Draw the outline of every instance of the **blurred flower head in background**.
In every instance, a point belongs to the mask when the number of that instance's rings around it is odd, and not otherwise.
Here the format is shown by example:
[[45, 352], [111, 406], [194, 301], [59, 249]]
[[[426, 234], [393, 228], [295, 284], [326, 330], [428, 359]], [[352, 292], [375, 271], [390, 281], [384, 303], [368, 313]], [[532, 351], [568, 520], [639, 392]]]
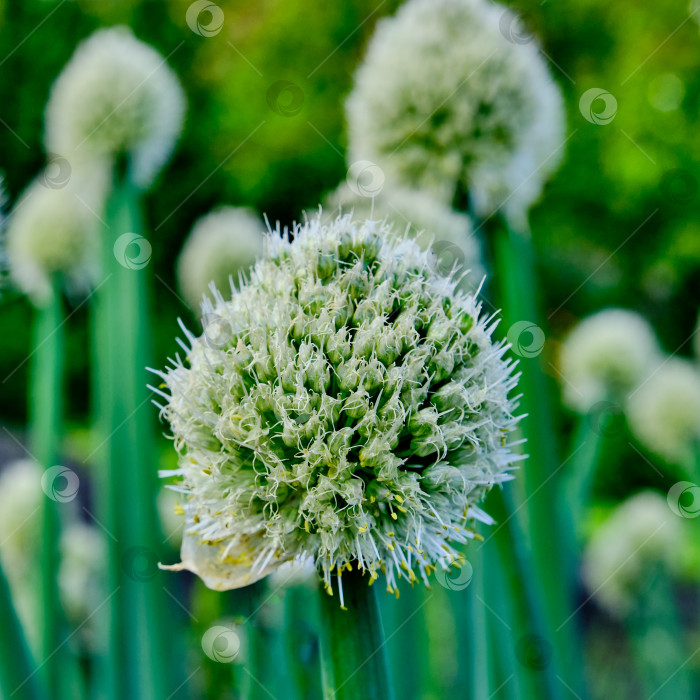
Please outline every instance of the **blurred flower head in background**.
[[353, 212], [356, 218], [388, 221], [396, 231], [405, 231], [424, 249], [430, 249], [437, 256], [439, 270], [445, 274], [451, 273], [455, 264], [461, 272], [470, 271], [464, 282], [471, 288], [477, 289], [485, 273], [482, 261], [480, 242], [474, 233], [470, 218], [446, 205], [428, 193], [404, 188], [384, 187], [379, 194], [371, 198], [358, 195], [345, 182], [326, 197], [325, 219], [329, 220], [341, 213]]
[[177, 264], [177, 276], [179, 288], [188, 304], [195, 310], [199, 308], [212, 283], [227, 299], [233, 291], [231, 285], [237, 283], [239, 272], [246, 273], [262, 252], [265, 226], [258, 215], [249, 208], [225, 206], [213, 211], [197, 220], [181, 251]]
[[484, 217], [498, 208], [519, 221], [540, 194], [543, 184], [561, 160], [565, 126], [562, 98], [533, 39], [515, 42], [507, 38], [504, 25], [519, 27], [517, 18], [502, 6], [483, 0], [410, 0], [402, 5], [394, 17], [380, 21], [356, 76], [354, 88], [347, 101], [347, 118], [349, 130], [349, 160], [370, 159], [386, 172], [388, 180], [430, 190], [449, 205], [461, 193], [467, 193], [477, 214]]
[[45, 145], [48, 152], [59, 154], [73, 163], [100, 158], [110, 163], [120, 156], [128, 156], [131, 175], [135, 183], [144, 186], [149, 185], [169, 158], [182, 128], [185, 109], [185, 96], [177, 77], [157, 51], [134, 37], [129, 28], [121, 26], [97, 30], [80, 45], [53, 85], [46, 109]]
[[61, 562], [58, 572], [58, 586], [63, 609], [69, 622], [80, 630], [81, 637], [88, 647], [94, 648], [98, 643], [98, 632], [95, 626], [97, 621], [92, 619], [102, 600], [102, 588], [107, 560], [104, 536], [93, 526], [77, 520], [68, 524], [61, 534], [60, 545]]
[[204, 303], [205, 316], [216, 329], [197, 338], [188, 333], [187, 366], [178, 359], [161, 376], [168, 388], [162, 413], [170, 422], [181, 465], [172, 475], [182, 476], [186, 527], [179, 568], [194, 570], [212, 589], [237, 588], [265, 576], [286, 561], [312, 555], [330, 590], [331, 574], [357, 565], [375, 579], [384, 572], [390, 592], [401, 577], [426, 581], [433, 568], [447, 569], [461, 558], [453, 544], [474, 538], [473, 521], [492, 522], [477, 506], [492, 485], [506, 480], [516, 459], [506, 438], [516, 421], [509, 392], [516, 385], [512, 362], [503, 358], [507, 346], [491, 341], [495, 320], [483, 316], [474, 296], [457, 291], [454, 279], [437, 271], [434, 256], [385, 224], [342, 217], [325, 226], [319, 216], [292, 232], [270, 237], [249, 281], [227, 301], [217, 294], [214, 305]]
[[6, 465], [0, 473], [0, 558], [11, 588], [18, 615], [26, 627], [31, 641], [36, 642], [39, 634], [40, 614], [36, 607], [39, 581], [39, 569], [37, 565], [37, 558], [41, 540], [41, 527], [43, 496], [41, 481], [42, 471], [39, 465], [32, 460], [22, 459]]
[[654, 370], [628, 398], [627, 411], [630, 428], [639, 442], [650, 450], [670, 463], [692, 470], [700, 442], [700, 371], [696, 364], [682, 358], [670, 357]]
[[95, 278], [98, 265], [97, 229], [100, 225], [98, 216], [95, 212], [101, 209], [107, 189], [103, 170], [84, 166], [81, 170], [73, 170], [68, 181], [60, 187], [47, 186], [47, 173], [43, 173], [30, 184], [18, 200], [9, 216], [6, 241], [11, 275], [18, 287], [36, 303], [41, 304], [50, 292], [52, 275], [59, 275], [67, 291], [83, 292], [88, 289]]
[[568, 334], [561, 346], [559, 362], [563, 380], [562, 385], [564, 402], [575, 411], [585, 412], [598, 402], [605, 400], [623, 400], [631, 389], [645, 379], [658, 363], [661, 353], [654, 331], [646, 320], [635, 312], [622, 309], [604, 309], [584, 319]]
[[657, 566], [672, 574], [681, 568], [684, 543], [683, 521], [672, 513], [664, 496], [654, 491], [643, 491], [632, 496], [617, 506], [592, 536], [585, 550], [583, 561], [583, 578], [589, 590], [599, 604], [611, 615], [617, 618], [623, 618], [633, 610], [638, 593], [645, 588], [650, 577], [657, 575]]

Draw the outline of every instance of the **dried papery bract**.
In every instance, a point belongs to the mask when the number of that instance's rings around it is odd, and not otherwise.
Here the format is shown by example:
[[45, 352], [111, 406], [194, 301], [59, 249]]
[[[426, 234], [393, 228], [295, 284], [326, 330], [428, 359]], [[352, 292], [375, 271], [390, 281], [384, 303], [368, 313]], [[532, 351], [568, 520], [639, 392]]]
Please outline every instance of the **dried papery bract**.
[[491, 487], [508, 479], [515, 457], [507, 440], [515, 422], [511, 392], [516, 382], [511, 361], [504, 359], [506, 345], [491, 340], [496, 321], [483, 315], [476, 298], [456, 289], [458, 280], [437, 270], [434, 256], [386, 225], [344, 216], [326, 225], [318, 218], [267, 239], [264, 256], [251, 271], [250, 278], [227, 302], [219, 295], [203, 309], [209, 324], [199, 338], [186, 332], [185, 354], [160, 375], [164, 383], [162, 415], [169, 421], [180, 460], [186, 526], [180, 567], [195, 571], [212, 589], [228, 589], [250, 584], [289, 560], [310, 555], [329, 588], [332, 574], [359, 567], [371, 582], [384, 574], [388, 590], [394, 590], [400, 577], [427, 582], [431, 571], [460, 563], [459, 544], [474, 538], [473, 521], [491, 522], [478, 505]]
[[504, 17], [517, 25], [518, 19], [502, 6], [483, 0], [410, 0], [402, 5], [394, 17], [380, 21], [355, 78], [355, 85], [346, 103], [349, 132], [349, 162], [368, 159], [384, 170], [388, 182], [430, 190], [449, 204], [463, 193], [468, 193], [474, 211], [481, 217], [501, 208], [509, 217], [521, 221], [531, 204], [539, 197], [544, 182], [561, 160], [564, 128], [563, 101], [535, 41], [513, 42], [503, 31]]
[[177, 264], [178, 285], [185, 299], [192, 309], [198, 310], [211, 283], [227, 298], [231, 293], [231, 282], [237, 285], [239, 272], [246, 272], [262, 252], [264, 225], [256, 213], [247, 208], [226, 206], [215, 210], [197, 220], [181, 251]]

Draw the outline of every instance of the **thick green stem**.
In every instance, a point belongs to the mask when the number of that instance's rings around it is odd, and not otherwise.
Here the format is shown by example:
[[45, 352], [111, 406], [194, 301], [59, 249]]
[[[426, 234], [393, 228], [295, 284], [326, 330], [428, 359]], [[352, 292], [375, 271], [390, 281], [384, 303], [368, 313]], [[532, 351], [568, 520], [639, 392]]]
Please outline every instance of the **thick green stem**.
[[650, 567], [641, 581], [643, 588], [638, 592], [634, 610], [627, 620], [627, 627], [637, 676], [643, 688], [644, 697], [662, 700], [673, 700], [698, 697], [698, 688], [694, 688], [691, 673], [688, 667], [688, 655], [685, 646], [671, 579], [662, 567]]
[[328, 700], [393, 700], [394, 695], [389, 678], [384, 638], [375, 588], [368, 585], [368, 578], [356, 569], [341, 575], [345, 609], [341, 609], [337, 577], [333, 581], [334, 595], [330, 596], [321, 590], [322, 665], [323, 671], [324, 697]]
[[[490, 552], [489, 559], [493, 564], [486, 574], [486, 584], [489, 594], [485, 599], [487, 603], [493, 590], [493, 579], [497, 577], [502, 580], [508, 602], [510, 623], [512, 627], [511, 644], [514, 648], [529, 636], [551, 649], [555, 646], [551, 641], [554, 637], [547, 619], [542, 592], [534, 568], [531, 554], [528, 550], [526, 536], [521, 527], [511, 487], [493, 489], [486, 503], [486, 510], [497, 520], [493, 532], [487, 536], [483, 546], [487, 548], [496, 547], [497, 554]], [[546, 698], [553, 700], [564, 698], [568, 692], [557, 678], [561, 673], [556, 656], [537, 669], [530, 669], [526, 664], [520, 663], [518, 683], [523, 688], [522, 697], [535, 699]]]
[[0, 562], [0, 620], [2, 620], [2, 631], [0, 635], [0, 696], [14, 700], [39, 700], [47, 697], [42, 692], [40, 687], [38, 670], [32, 659], [24, 634], [12, 602], [9, 586]]
[[564, 498], [561, 503], [563, 515], [567, 519], [570, 530], [571, 544], [577, 545], [581, 537], [581, 529], [590, 500], [598, 464], [602, 450], [606, 430], [610, 420], [609, 416], [599, 416], [586, 415], [581, 417], [576, 432], [571, 457], [562, 476], [561, 491]]
[[284, 629], [286, 633], [286, 656], [297, 700], [320, 700], [321, 696], [319, 653], [319, 636], [318, 605], [314, 589], [306, 585], [297, 585], [287, 589], [284, 594]]
[[139, 214], [139, 192], [127, 179], [116, 182], [106, 207], [107, 230], [103, 231], [103, 265], [105, 279], [98, 293], [95, 342], [100, 406], [101, 445], [97, 454], [102, 461], [101, 503], [105, 526], [110, 533], [109, 547], [110, 645], [108, 664], [104, 678], [108, 687], [107, 697], [115, 699], [123, 696], [166, 697], [179, 683], [174, 669], [168, 669], [167, 625], [162, 577], [156, 568], [162, 543], [157, 522], [155, 504], [156, 482], [149, 416], [146, 363], [150, 342], [147, 303], [149, 246], [141, 235], [142, 224]]
[[[32, 453], [44, 471], [58, 464], [60, 457], [63, 406], [64, 316], [60, 287], [56, 279], [52, 279], [49, 299], [37, 311], [34, 338], [34, 352], [30, 380], [30, 416]], [[59, 565], [59, 549], [60, 527], [59, 509], [62, 505], [47, 495], [43, 498], [40, 567], [41, 575], [39, 608], [42, 622], [40, 656], [42, 660], [42, 675], [51, 698], [63, 698], [67, 680], [66, 675], [69, 665], [66, 651], [63, 647], [64, 620], [58, 596], [57, 577]]]
[[545, 637], [553, 646], [556, 665], [561, 669], [566, 683], [582, 696], [586, 692], [580, 661], [581, 651], [575, 621], [566, 623], [573, 606], [573, 591], [567, 584], [567, 558], [562, 530], [552, 523], [553, 506], [561, 496], [558, 487], [563, 465], [557, 458], [556, 432], [549, 385], [541, 365], [545, 333], [538, 309], [537, 278], [533, 249], [529, 232], [515, 232], [500, 221], [494, 232], [497, 278], [504, 319], [504, 328], [510, 330], [509, 337], [520, 360], [519, 368], [522, 374], [519, 384], [521, 413], [526, 415], [519, 426], [527, 440], [526, 447], [529, 457], [522, 471], [525, 490], [523, 503], [527, 516], [527, 526], [538, 585], [543, 594], [542, 601], [545, 612]]

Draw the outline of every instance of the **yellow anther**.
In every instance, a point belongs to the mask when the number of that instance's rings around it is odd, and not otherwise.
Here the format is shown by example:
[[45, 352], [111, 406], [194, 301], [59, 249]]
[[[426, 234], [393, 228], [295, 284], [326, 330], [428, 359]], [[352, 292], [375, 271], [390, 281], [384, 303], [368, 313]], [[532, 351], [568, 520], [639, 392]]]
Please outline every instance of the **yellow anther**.
[[404, 499], [400, 496], [398, 494], [394, 494], [394, 496], [395, 500], [399, 502], [399, 503], [403, 503]]
[[395, 520], [397, 520], [397, 514], [393, 512], [391, 513], [391, 517]]

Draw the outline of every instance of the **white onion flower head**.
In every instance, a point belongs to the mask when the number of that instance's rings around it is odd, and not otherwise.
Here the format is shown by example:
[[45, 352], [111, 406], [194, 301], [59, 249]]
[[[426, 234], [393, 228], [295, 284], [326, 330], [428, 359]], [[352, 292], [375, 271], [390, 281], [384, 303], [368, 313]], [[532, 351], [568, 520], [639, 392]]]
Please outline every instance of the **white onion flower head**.
[[349, 134], [349, 161], [368, 160], [382, 168], [388, 181], [403, 183], [418, 189], [428, 188], [450, 204], [459, 193], [468, 192], [476, 213], [483, 217], [500, 208], [511, 218], [522, 219], [530, 205], [539, 197], [544, 183], [560, 162], [565, 127], [563, 101], [535, 42], [514, 43], [505, 38], [502, 23], [519, 22], [507, 9], [487, 0], [407, 0], [392, 18], [380, 20], [346, 105]]
[[41, 620], [35, 592], [39, 583], [39, 572], [38, 561], [41, 532], [42, 505], [44, 497], [41, 487], [41, 467], [32, 460], [22, 459], [9, 464], [0, 471], [0, 556], [18, 614], [32, 643], [39, 642]]
[[32, 557], [27, 552], [36, 552], [41, 530], [41, 506], [44, 498], [41, 486], [41, 469], [35, 461], [22, 459], [10, 464], [0, 471], [0, 538], [3, 560], [13, 564], [13, 568], [27, 569], [28, 565], [22, 564]]
[[574, 327], [562, 343], [559, 360], [564, 402], [575, 411], [586, 412], [597, 402], [625, 398], [628, 392], [648, 375], [656, 364], [660, 355], [660, 350], [653, 330], [647, 321], [638, 313], [622, 309], [612, 308], [600, 311], [584, 319]]
[[344, 182], [326, 198], [326, 217], [352, 211], [356, 217], [389, 222], [395, 230], [405, 230], [424, 249], [431, 249], [438, 258], [438, 265], [443, 272], [450, 273], [452, 265], [456, 263], [462, 272], [469, 271], [466, 281], [473, 290], [478, 287], [485, 275], [480, 244], [468, 215], [458, 212], [429, 193], [398, 187], [384, 187], [378, 195], [372, 198], [358, 195]]
[[204, 308], [211, 325], [199, 338], [187, 332], [186, 362], [178, 357], [166, 371], [158, 373], [165, 385], [163, 415], [170, 423], [180, 463], [186, 525], [179, 568], [193, 570], [210, 588], [239, 588], [265, 576], [286, 561], [311, 556], [329, 588], [332, 574], [357, 566], [375, 579], [383, 572], [389, 591], [394, 590], [398, 578], [424, 581], [436, 567], [447, 569], [461, 557], [454, 545], [474, 538], [474, 520], [492, 521], [478, 506], [491, 486], [506, 480], [516, 459], [507, 438], [516, 421], [510, 393], [516, 383], [512, 361], [503, 358], [507, 347], [490, 339], [496, 320], [484, 316], [475, 297], [457, 290], [455, 280], [436, 271], [433, 256], [385, 224], [342, 217], [325, 225], [318, 218], [267, 238], [264, 253], [245, 284], [227, 302], [219, 295]]
[[[106, 551], [104, 537], [95, 527], [78, 520], [69, 524], [61, 533], [60, 544], [61, 559], [58, 574], [58, 583], [61, 602], [69, 620], [73, 623], [82, 626], [100, 603], [102, 576], [106, 563]], [[96, 630], [89, 630], [91, 637]]]
[[683, 565], [682, 557], [684, 532], [682, 520], [672, 513], [664, 496], [654, 491], [643, 491], [632, 496], [617, 507], [594, 533], [586, 547], [583, 558], [582, 574], [585, 584], [600, 605], [616, 618], [624, 618], [634, 608], [637, 595], [645, 586], [648, 576], [655, 575], [657, 567], [665, 567], [670, 574], [679, 571]]
[[176, 75], [157, 51], [136, 38], [126, 26], [99, 29], [80, 44], [52, 87], [46, 110], [45, 140], [47, 151], [59, 154], [72, 164], [89, 159], [100, 159], [110, 163], [120, 155], [128, 155], [133, 181], [140, 186], [149, 185], [170, 157], [182, 127], [185, 109], [184, 93]]
[[630, 427], [637, 440], [650, 450], [670, 463], [690, 468], [700, 445], [700, 372], [695, 364], [687, 360], [673, 357], [663, 363], [649, 375], [630, 396], [627, 405], [627, 414]]
[[262, 252], [265, 226], [257, 214], [249, 208], [224, 206], [200, 218], [195, 224], [181, 251], [177, 264], [177, 277], [180, 290], [187, 302], [194, 308], [199, 308], [212, 282], [222, 294], [227, 295], [233, 292], [232, 284], [237, 281], [239, 272], [246, 272]]
[[69, 291], [83, 291], [90, 287], [96, 276], [98, 264], [98, 228], [100, 224], [95, 212], [101, 208], [105, 193], [103, 171], [93, 168], [85, 168], [80, 171], [73, 171], [70, 181], [66, 186], [56, 189], [46, 186], [42, 175], [34, 180], [22, 194], [9, 215], [6, 241], [11, 275], [17, 285], [37, 303], [42, 303], [49, 293], [51, 277], [59, 274]]

